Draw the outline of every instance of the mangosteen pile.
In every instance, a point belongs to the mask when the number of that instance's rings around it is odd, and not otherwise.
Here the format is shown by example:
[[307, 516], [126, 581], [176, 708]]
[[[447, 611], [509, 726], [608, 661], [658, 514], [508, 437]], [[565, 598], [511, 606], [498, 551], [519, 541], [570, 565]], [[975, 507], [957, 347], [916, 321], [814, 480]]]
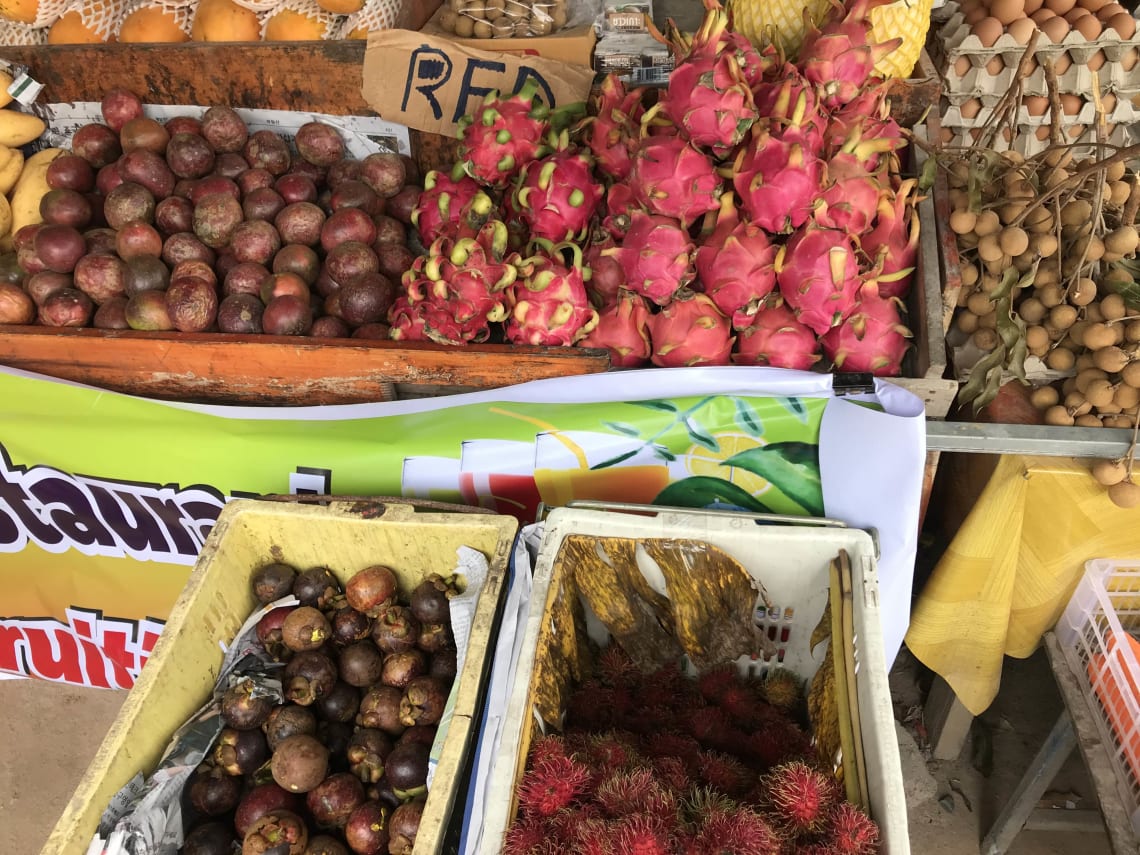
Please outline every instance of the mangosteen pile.
[[239, 845], [242, 855], [407, 855], [412, 852], [427, 794], [426, 783], [430, 749], [456, 674], [456, 649], [450, 622], [449, 599], [457, 593], [456, 580], [430, 575], [402, 599], [396, 576], [388, 566], [376, 565], [359, 570], [343, 587], [327, 567], [300, 570], [283, 563], [267, 563], [252, 576], [253, 595], [263, 606], [292, 593], [300, 604], [271, 610], [258, 622], [257, 636], [272, 659], [285, 664], [280, 674], [285, 702], [279, 705], [260, 695], [248, 679], [225, 691], [220, 710], [225, 726], [213, 749], [188, 782], [183, 799], [187, 833], [181, 852], [187, 855], [231, 855]]

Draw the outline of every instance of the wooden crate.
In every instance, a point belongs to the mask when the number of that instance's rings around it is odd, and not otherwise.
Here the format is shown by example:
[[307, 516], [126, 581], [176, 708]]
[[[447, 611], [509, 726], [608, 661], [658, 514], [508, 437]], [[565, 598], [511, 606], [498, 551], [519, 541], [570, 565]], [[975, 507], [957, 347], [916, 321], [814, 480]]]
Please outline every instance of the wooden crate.
[[224, 656], [220, 644], [228, 644], [257, 606], [249, 587], [250, 574], [269, 559], [300, 567], [327, 566], [342, 582], [364, 567], [382, 562], [394, 569], [405, 597], [427, 574], [453, 572], [459, 545], [482, 551], [489, 563], [488, 573], [477, 601], [453, 713], [417, 838], [414, 855], [434, 855], [441, 852], [451, 812], [461, 788], [467, 753], [478, 723], [493, 645], [493, 628], [503, 594], [517, 523], [511, 516], [457, 513], [414, 513], [411, 504], [388, 504], [378, 513], [377, 503], [341, 503], [322, 508], [237, 499], [223, 510], [148, 662], [43, 849], [40, 855], [83, 855], [112, 796], [138, 772], [151, 773], [174, 732], [209, 700]]

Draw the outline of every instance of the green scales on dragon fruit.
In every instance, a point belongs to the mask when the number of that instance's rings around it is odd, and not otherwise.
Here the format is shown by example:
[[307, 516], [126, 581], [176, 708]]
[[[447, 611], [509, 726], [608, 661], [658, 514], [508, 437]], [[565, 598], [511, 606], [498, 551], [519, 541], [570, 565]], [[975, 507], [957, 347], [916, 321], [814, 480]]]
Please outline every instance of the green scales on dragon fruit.
[[508, 96], [492, 93], [461, 124], [458, 161], [450, 174], [430, 172], [413, 218], [424, 252], [407, 272], [389, 318], [392, 338], [458, 345], [488, 341], [606, 348], [615, 367], [739, 364], [899, 375], [910, 335], [900, 314], [913, 277], [919, 234], [917, 181], [900, 177], [898, 151], [906, 144], [903, 132], [889, 114], [885, 81], [873, 74], [874, 58], [896, 44], [868, 45], [870, 0], [833, 8], [829, 18], [809, 34], [794, 65], [770, 48], [760, 51], [730, 29], [726, 11], [713, 3], [691, 39], [671, 28], [668, 39], [679, 60], [666, 89], [649, 108], [650, 92], [626, 88], [614, 75], [604, 79], [587, 116], [571, 108], [553, 111], [534, 99], [534, 86]]

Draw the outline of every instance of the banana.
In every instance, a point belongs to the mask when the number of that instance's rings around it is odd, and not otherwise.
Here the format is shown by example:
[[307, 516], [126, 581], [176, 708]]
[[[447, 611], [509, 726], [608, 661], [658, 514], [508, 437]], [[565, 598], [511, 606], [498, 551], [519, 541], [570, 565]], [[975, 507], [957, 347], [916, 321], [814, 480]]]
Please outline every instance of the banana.
[[0, 146], [0, 194], [7, 195], [14, 187], [22, 171], [24, 163], [24, 156], [20, 149], [9, 148], [5, 146]]
[[46, 129], [46, 123], [37, 116], [12, 109], [2, 109], [0, 113], [0, 144], [10, 147], [16, 147], [24, 145], [38, 139]]
[[10, 199], [11, 215], [11, 231], [15, 233], [25, 226], [42, 222], [40, 211], [40, 201], [50, 189], [46, 181], [46, 171], [52, 160], [66, 153], [65, 149], [49, 148], [37, 152], [26, 160], [22, 171], [12, 191]]
[[12, 102], [13, 98], [8, 92], [8, 88], [14, 81], [12, 75], [6, 71], [0, 69], [0, 107], [5, 107]]

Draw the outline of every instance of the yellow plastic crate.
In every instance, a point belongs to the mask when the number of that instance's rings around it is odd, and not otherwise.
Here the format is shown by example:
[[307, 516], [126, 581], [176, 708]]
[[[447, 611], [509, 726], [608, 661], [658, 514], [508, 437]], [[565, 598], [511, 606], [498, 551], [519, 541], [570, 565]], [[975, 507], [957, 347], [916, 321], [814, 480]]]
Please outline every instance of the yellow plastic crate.
[[417, 838], [415, 855], [439, 852], [457, 794], [459, 779], [473, 734], [480, 686], [487, 670], [493, 624], [504, 587], [517, 521], [505, 516], [456, 513], [418, 513], [408, 504], [340, 503], [319, 507], [236, 499], [223, 510], [147, 664], [49, 838], [40, 855], [84, 855], [110, 800], [137, 772], [151, 773], [176, 729], [210, 698], [223, 658], [220, 642], [228, 645], [256, 605], [248, 582], [254, 569], [272, 559], [303, 568], [327, 565], [342, 582], [367, 565], [382, 563], [394, 568], [405, 596], [426, 575], [453, 571], [459, 545], [482, 551], [489, 561], [488, 575], [478, 599], [455, 706]]

